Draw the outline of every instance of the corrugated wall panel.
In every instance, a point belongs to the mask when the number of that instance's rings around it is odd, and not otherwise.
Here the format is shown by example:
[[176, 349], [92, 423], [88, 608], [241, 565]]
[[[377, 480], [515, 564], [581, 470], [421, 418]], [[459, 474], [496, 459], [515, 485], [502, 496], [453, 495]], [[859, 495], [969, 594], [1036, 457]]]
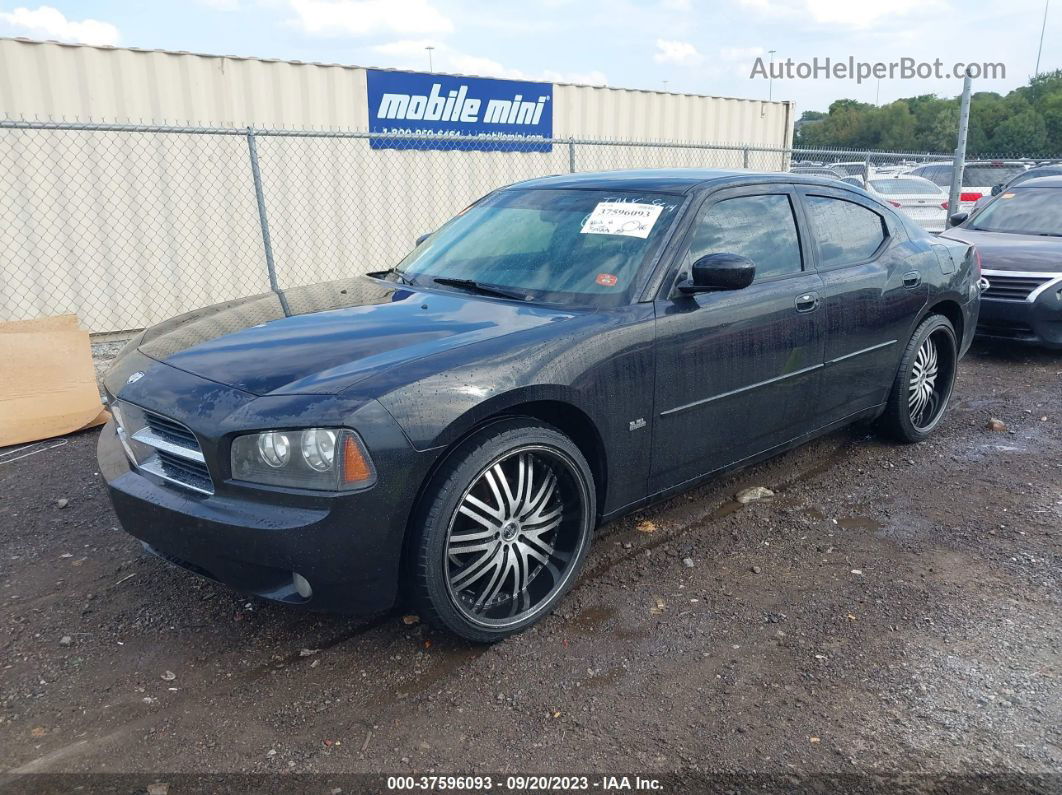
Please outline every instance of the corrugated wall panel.
[[[358, 67], [45, 43], [0, 37], [0, 113], [13, 117], [207, 125], [366, 130], [365, 69]], [[554, 129], [556, 137], [573, 137], [737, 143], [764, 146], [785, 146], [789, 137], [787, 103], [613, 88], [556, 84], [554, 102]]]

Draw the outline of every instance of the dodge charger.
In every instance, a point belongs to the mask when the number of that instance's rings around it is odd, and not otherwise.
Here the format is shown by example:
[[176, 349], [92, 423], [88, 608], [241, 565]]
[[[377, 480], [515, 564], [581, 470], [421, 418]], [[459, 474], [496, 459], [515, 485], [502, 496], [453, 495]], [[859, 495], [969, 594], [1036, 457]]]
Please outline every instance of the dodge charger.
[[236, 300], [195, 311], [147, 329], [131, 340], [104, 379], [112, 418], [98, 441], [101, 469], [120, 522], [148, 551], [179, 567], [253, 595], [298, 607], [353, 613], [380, 612], [407, 598], [427, 620], [475, 642], [494, 642], [541, 620], [573, 586], [599, 524], [851, 423], [872, 420], [899, 442], [919, 442], [937, 429], [948, 407], [958, 364], [974, 333], [980, 302], [978, 260], [970, 243], [931, 238], [892, 207], [853, 186], [812, 176], [687, 169], [584, 173], [531, 180], [493, 191], [420, 240], [401, 263], [371, 272], [352, 263], [350, 278]]

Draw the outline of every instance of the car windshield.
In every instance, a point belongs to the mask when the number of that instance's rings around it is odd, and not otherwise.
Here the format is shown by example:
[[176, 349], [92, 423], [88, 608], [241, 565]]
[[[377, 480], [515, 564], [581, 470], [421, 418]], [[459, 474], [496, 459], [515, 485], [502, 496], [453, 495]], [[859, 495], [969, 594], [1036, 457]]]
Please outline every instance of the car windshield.
[[870, 185], [879, 193], [883, 195], [908, 195], [912, 194], [939, 195], [943, 194], [940, 188], [928, 180], [909, 178], [888, 178], [890, 179], [871, 180]]
[[1022, 165], [985, 164], [983, 165], [967, 165], [964, 170], [962, 187], [989, 187], [1004, 183], [1025, 170]]
[[478, 289], [484, 292], [491, 288], [547, 302], [611, 307], [627, 301], [636, 284], [640, 271], [656, 249], [674, 219], [683, 200], [681, 196], [649, 192], [621, 192], [593, 190], [510, 189], [491, 194], [446, 224], [410, 253], [397, 267], [402, 275], [420, 285], [430, 285], [440, 280], [465, 282], [448, 285], [460, 289]]
[[1062, 237], [1062, 189], [1029, 187], [1003, 193], [976, 215], [970, 229], [982, 231], [1034, 235], [1057, 236]]

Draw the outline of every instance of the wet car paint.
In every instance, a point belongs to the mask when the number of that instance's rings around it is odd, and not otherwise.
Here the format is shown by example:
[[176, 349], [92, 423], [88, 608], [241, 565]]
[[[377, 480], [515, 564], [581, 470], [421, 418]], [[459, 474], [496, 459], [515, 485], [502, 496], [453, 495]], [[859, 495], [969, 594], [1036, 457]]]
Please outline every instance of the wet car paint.
[[[215, 498], [183, 498], [167, 520], [152, 513], [150, 530], [137, 515], [134, 499], [121, 512], [125, 527], [158, 549], [207, 514], [211, 499], [251, 502], [264, 516], [273, 504], [326, 510], [321, 539], [297, 549], [277, 536], [252, 545], [257, 562], [275, 557], [282, 566], [320, 567], [328, 576], [331, 598], [314, 598], [312, 606], [345, 610], [339, 573], [347, 571], [349, 589], [377, 589], [377, 595], [349, 600], [358, 608], [386, 605], [395, 596], [406, 525], [424, 480], [455, 442], [498, 415], [518, 413], [556, 424], [573, 437], [593, 464], [601, 519], [613, 517], [717, 473], [811, 438], [841, 423], [880, 412], [910, 332], [929, 311], [944, 306], [961, 327], [962, 348], [968, 347], [978, 306], [972, 261], [965, 244], [934, 242], [882, 204], [872, 206], [890, 221], [891, 237], [870, 263], [818, 273], [814, 246], [808, 246], [804, 274], [735, 291], [686, 296], [672, 289], [681, 271], [686, 235], [697, 209], [722, 191], [748, 188], [795, 192], [800, 188], [866, 202], [865, 194], [812, 178], [737, 172], [679, 171], [572, 175], [542, 179], [518, 186], [681, 191], [687, 197], [667, 243], [640, 276], [645, 286], [639, 301], [612, 309], [586, 310], [552, 307], [361, 277], [263, 296], [203, 310], [150, 329], [105, 377], [107, 392], [189, 426], [199, 439], [216, 485]], [[333, 426], [353, 427], [362, 435], [379, 472], [378, 485], [359, 494], [325, 495], [231, 483], [228, 453], [236, 434], [265, 429]], [[205, 554], [233, 558], [246, 554], [246, 540], [227, 542], [223, 524], [207, 522], [181, 560]], [[152, 490], [131, 487], [128, 478], [150, 478], [116, 464], [110, 488], [150, 503]], [[808, 290], [822, 294], [821, 305], [812, 313], [798, 312], [794, 302]], [[916, 291], [902, 287], [903, 276], [913, 271], [920, 276]], [[952, 268], [947, 274], [935, 250], [947, 247]], [[101, 458], [116, 445], [106, 431], [101, 437]], [[134, 383], [125, 383], [135, 370], [146, 374]], [[362, 532], [344, 551], [341, 540]], [[812, 239], [801, 212], [801, 234]]]

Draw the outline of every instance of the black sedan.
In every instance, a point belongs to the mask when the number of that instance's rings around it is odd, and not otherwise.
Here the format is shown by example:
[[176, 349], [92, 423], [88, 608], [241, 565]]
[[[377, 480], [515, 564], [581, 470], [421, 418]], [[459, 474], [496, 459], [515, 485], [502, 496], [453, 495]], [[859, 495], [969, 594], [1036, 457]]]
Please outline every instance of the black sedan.
[[147, 549], [177, 565], [261, 597], [316, 609], [371, 613], [394, 605], [402, 586], [425, 618], [472, 640], [494, 641], [528, 626], [547, 614], [574, 582], [598, 524], [854, 421], [875, 419], [898, 440], [917, 442], [936, 429], [948, 405], [958, 362], [973, 336], [979, 300], [975, 259], [969, 245], [932, 239], [888, 206], [836, 180], [739, 171], [673, 170], [569, 175], [524, 182], [489, 194], [424, 240], [395, 268], [345, 280], [262, 295], [201, 310], [148, 329], [131, 342], [104, 380], [114, 417], [98, 442], [101, 467], [120, 521]]
[[1027, 342], [1053, 348], [1062, 348], [1062, 176], [1031, 179], [1006, 190], [970, 217], [960, 214], [952, 218], [960, 224], [945, 232], [941, 237], [975, 245], [980, 256], [988, 286], [983, 294], [978, 332], [982, 336]]

